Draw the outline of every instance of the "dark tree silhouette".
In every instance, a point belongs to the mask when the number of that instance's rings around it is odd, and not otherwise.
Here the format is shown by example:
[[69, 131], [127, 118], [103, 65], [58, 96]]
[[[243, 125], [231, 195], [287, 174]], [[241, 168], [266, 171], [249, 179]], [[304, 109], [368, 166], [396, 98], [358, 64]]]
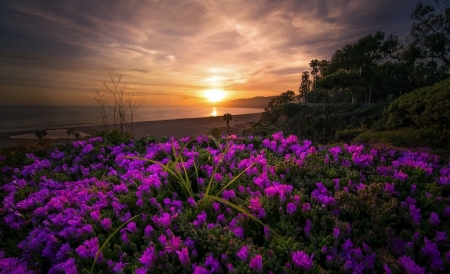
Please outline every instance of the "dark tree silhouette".
[[224, 120], [227, 124], [227, 131], [228, 135], [230, 133], [229, 128], [229, 124], [231, 120], [232, 122], [232, 115], [228, 113], [227, 113], [223, 115], [223, 122]]

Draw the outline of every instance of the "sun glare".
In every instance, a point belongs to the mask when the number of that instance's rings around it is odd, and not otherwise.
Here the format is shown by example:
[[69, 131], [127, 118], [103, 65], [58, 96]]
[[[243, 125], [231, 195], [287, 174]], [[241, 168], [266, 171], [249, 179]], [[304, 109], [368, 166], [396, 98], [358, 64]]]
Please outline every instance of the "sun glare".
[[223, 90], [217, 89], [213, 89], [205, 91], [204, 96], [211, 102], [218, 102], [222, 100], [225, 96], [225, 92]]

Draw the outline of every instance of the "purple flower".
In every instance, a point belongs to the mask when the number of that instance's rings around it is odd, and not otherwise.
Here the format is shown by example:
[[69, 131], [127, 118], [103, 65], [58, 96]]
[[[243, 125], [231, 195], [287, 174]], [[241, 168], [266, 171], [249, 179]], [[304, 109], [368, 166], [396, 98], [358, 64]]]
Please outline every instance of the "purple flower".
[[155, 253], [155, 248], [152, 246], [148, 246], [150, 247], [147, 247], [139, 260], [144, 266], [148, 268], [152, 268], [154, 263], [157, 258], [156, 251]]
[[306, 236], [309, 236], [310, 234], [312, 224], [310, 220], [308, 220], [310, 219], [306, 220], [306, 224], [304, 230]]
[[420, 209], [419, 209], [414, 205], [410, 205], [409, 207], [410, 215], [412, 219], [413, 224], [414, 226], [418, 226], [420, 223], [421, 216], [420, 215]]
[[443, 232], [437, 231], [435, 236], [434, 241], [438, 244], [439, 244], [443, 242], [447, 239], [446, 232]]
[[126, 229], [131, 233], [136, 233], [137, 231], [137, 227], [135, 222], [130, 222], [127, 224], [127, 228]]
[[308, 271], [312, 268], [313, 264], [313, 260], [314, 254], [310, 254], [312, 255], [308, 257], [308, 255], [303, 251], [294, 251], [296, 252], [291, 252], [292, 257], [292, 261], [294, 265], [297, 269], [300, 269]]
[[311, 210], [311, 205], [308, 203], [306, 203], [302, 205], [302, 210], [303, 212], [307, 212]]
[[244, 239], [244, 230], [243, 228], [238, 226], [238, 227], [233, 228], [232, 231], [235, 235], [237, 237], [241, 239]]
[[[95, 258], [96, 255], [99, 249], [98, 242], [98, 238], [96, 237], [88, 240], [84, 241], [84, 243], [75, 249], [79, 256], [86, 259], [87, 258]], [[101, 256], [101, 252], [100, 254], [99, 258]]]
[[171, 253], [175, 252], [180, 249], [181, 243], [181, 237], [173, 236], [172, 236], [170, 240], [167, 243], [165, 250], [167, 253]]
[[255, 211], [261, 210], [262, 206], [261, 202], [260, 202], [258, 197], [251, 197], [249, 203], [250, 201], [250, 205], [247, 207]]
[[333, 228], [333, 238], [336, 239], [339, 237], [340, 231], [338, 228]]
[[248, 247], [246, 246], [244, 246], [236, 253], [237, 257], [243, 261], [247, 261], [248, 255]]
[[413, 261], [410, 257], [406, 256], [403, 256], [398, 259], [398, 264], [404, 268], [408, 274], [425, 274], [425, 268], [422, 268]]
[[176, 254], [177, 254], [182, 265], [186, 267], [190, 264], [190, 260], [188, 248], [187, 247], [183, 247], [180, 252], [177, 249]]
[[235, 273], [234, 266], [230, 263], [227, 264], [228, 273], [232, 273], [231, 274]]
[[95, 221], [99, 221], [100, 217], [100, 211], [98, 210], [94, 210], [96, 211], [92, 211], [90, 214], [91, 218]]
[[192, 207], [196, 207], [196, 203], [194, 198], [190, 197], [187, 199], [188, 204]]
[[164, 212], [161, 216], [162, 217], [159, 217], [155, 215], [153, 218], [154, 223], [158, 226], [161, 227], [166, 228], [170, 227], [172, 222], [171, 217], [169, 213]]
[[258, 254], [259, 255], [256, 255], [250, 260], [249, 267], [254, 270], [254, 271], [258, 273], [262, 273], [263, 269], [263, 265], [262, 256]]
[[147, 225], [144, 230], [144, 235], [149, 238], [150, 238], [152, 233], [154, 230], [154, 229], [151, 225]]
[[434, 212], [433, 211], [430, 215], [429, 221], [428, 219], [430, 225], [433, 226], [437, 226], [441, 221], [439, 219], [438, 215]]
[[220, 272], [221, 269], [219, 261], [213, 258], [212, 252], [206, 259], [204, 265], [210, 268], [210, 273], [215, 273]]
[[101, 219], [100, 223], [104, 230], [105, 229], [107, 231], [109, 231], [111, 229], [112, 223], [111, 219], [110, 218], [106, 218], [102, 220]]
[[271, 237], [271, 233], [268, 227], [266, 226], [265, 225], [263, 229], [264, 231], [264, 235], [265, 239], [269, 239]]
[[210, 271], [205, 268], [201, 266], [195, 266], [194, 271], [191, 273], [196, 274], [210, 274]]
[[397, 173], [397, 171], [394, 172], [394, 178], [399, 180], [402, 181], [406, 181], [404, 180], [408, 179], [409, 176], [401, 171], [400, 169]]
[[287, 211], [289, 216], [291, 216], [296, 211], [297, 207], [294, 203], [288, 203], [287, 206]]
[[223, 199], [228, 200], [235, 198], [235, 196], [236, 196], [234, 191], [232, 190], [224, 190], [222, 193], [222, 195]]

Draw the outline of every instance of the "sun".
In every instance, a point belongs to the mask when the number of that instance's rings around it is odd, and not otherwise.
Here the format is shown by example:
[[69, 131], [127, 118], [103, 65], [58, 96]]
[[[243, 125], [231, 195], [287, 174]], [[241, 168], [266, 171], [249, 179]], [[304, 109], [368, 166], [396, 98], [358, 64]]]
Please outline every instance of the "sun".
[[212, 89], [205, 91], [204, 96], [211, 102], [218, 102], [222, 100], [225, 96], [225, 92], [223, 90], [219, 89]]

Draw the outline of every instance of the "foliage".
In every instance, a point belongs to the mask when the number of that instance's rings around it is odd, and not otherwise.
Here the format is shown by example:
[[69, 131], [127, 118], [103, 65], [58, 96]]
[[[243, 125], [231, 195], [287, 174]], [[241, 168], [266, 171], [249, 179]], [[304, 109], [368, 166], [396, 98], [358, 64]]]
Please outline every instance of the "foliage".
[[390, 106], [388, 110], [388, 118], [387, 125], [389, 129], [397, 129], [403, 127], [422, 128], [442, 131], [448, 129], [450, 124], [450, 77], [430, 87], [425, 87], [404, 95], [396, 99]]
[[227, 125], [227, 133], [230, 134], [230, 130], [229, 125], [230, 121], [232, 121], [232, 115], [228, 113], [227, 113], [223, 115], [223, 121], [225, 121]]
[[265, 110], [261, 115], [261, 117], [260, 121], [262, 122], [266, 122], [275, 123], [278, 119], [282, 113], [283, 106], [286, 104], [295, 100], [295, 93], [289, 90], [283, 93], [282, 93], [278, 96], [272, 98]]
[[35, 134], [39, 141], [40, 141], [47, 135], [47, 131], [45, 130], [39, 130], [35, 131]]
[[[206, 273], [267, 273], [271, 271], [277, 273], [407, 272], [413, 269], [428, 273], [439, 273], [450, 267], [447, 232], [450, 228], [450, 167], [448, 162], [426, 152], [414, 152], [382, 146], [342, 145], [315, 148], [308, 140], [299, 141], [295, 135], [285, 137], [280, 131], [267, 138], [230, 136], [217, 142], [207, 137], [156, 140], [152, 137], [115, 145], [105, 144], [101, 137], [79, 141], [47, 151], [39, 156], [28, 153], [27, 161], [14, 168], [7, 165], [10, 155], [0, 158], [3, 180], [0, 192], [2, 207], [9, 209], [0, 212], [0, 269], [7, 273], [13, 269], [20, 272], [59, 273], [97, 273], [189, 273], [202, 271]], [[260, 220], [273, 230], [263, 226], [255, 220]]]
[[357, 142], [368, 143], [381, 143], [390, 144], [395, 146], [414, 147], [443, 147], [447, 146], [450, 142], [450, 131], [441, 132], [433, 130], [427, 129], [419, 129], [405, 128], [403, 129], [387, 131], [363, 131], [353, 139]]
[[412, 44], [424, 58], [438, 59], [443, 62], [448, 69], [450, 69], [450, 7], [450, 0], [444, 0], [442, 1], [436, 1], [436, 6], [429, 5], [425, 5], [421, 2], [417, 3], [411, 16], [414, 22], [411, 30]]

